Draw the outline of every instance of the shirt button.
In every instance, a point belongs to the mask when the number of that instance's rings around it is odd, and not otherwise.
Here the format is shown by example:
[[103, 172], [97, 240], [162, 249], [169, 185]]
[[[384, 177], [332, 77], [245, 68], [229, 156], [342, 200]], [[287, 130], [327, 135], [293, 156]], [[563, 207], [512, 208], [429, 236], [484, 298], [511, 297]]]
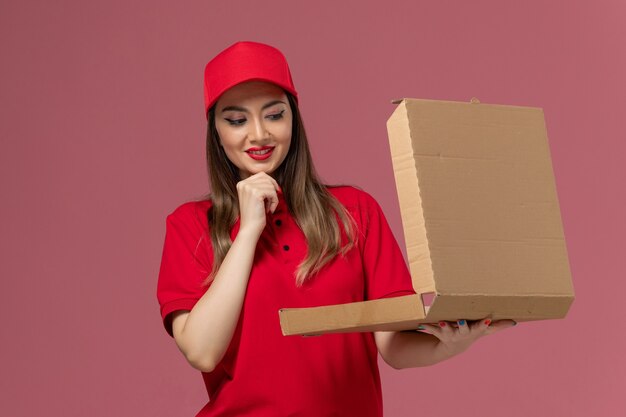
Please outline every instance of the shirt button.
[[275, 222], [275, 223], [277, 226], [281, 226], [282, 225], [282, 221], [279, 219], [278, 218]]
[[291, 248], [287, 245], [284, 245], [283, 248], [286, 252], [287, 251]]

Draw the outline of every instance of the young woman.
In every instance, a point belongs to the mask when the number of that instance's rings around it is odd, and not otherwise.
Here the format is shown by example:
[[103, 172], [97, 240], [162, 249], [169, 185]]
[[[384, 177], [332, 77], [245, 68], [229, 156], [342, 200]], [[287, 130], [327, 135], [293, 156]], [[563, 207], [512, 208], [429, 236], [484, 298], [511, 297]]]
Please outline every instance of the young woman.
[[382, 416], [382, 398], [377, 361], [378, 352], [392, 368], [427, 366], [463, 352], [478, 338], [515, 324], [509, 320], [426, 324], [418, 331], [332, 334], [309, 338], [281, 336], [278, 312], [280, 308], [328, 305], [413, 294], [410, 275], [399, 248], [377, 202], [368, 193], [347, 185], [334, 187], [322, 184], [315, 173], [298, 104], [298, 98], [285, 57], [275, 47], [253, 42], [237, 42], [208, 62], [205, 72], [205, 110], [208, 118], [207, 153], [211, 193], [205, 200], [183, 203], [167, 217], [166, 232], [157, 293], [164, 325], [192, 367], [201, 370], [210, 400], [197, 416]]

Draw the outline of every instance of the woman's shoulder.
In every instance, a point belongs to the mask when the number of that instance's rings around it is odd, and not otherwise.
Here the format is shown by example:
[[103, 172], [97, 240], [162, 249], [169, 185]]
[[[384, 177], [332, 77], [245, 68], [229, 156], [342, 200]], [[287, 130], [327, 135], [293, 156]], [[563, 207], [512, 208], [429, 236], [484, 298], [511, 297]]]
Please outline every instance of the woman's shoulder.
[[351, 185], [326, 185], [328, 191], [340, 202], [347, 208], [359, 209], [366, 208], [372, 205], [377, 205], [376, 201], [368, 192], [357, 186]]
[[187, 201], [176, 206], [167, 216], [168, 221], [184, 222], [187, 223], [193, 222], [206, 228], [208, 224], [207, 213], [212, 204], [211, 200], [207, 198], [197, 200]]

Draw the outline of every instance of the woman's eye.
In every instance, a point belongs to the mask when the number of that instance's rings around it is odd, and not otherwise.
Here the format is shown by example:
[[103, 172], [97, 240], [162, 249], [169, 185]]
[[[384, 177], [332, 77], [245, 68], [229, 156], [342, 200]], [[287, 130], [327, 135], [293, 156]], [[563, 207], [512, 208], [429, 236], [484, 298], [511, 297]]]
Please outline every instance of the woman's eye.
[[233, 119], [225, 118], [225, 119], [230, 125], [237, 126], [241, 125], [247, 120], [245, 119]]
[[278, 120], [282, 118], [285, 110], [283, 110], [278, 113], [274, 114], [271, 114], [267, 116], [270, 120]]

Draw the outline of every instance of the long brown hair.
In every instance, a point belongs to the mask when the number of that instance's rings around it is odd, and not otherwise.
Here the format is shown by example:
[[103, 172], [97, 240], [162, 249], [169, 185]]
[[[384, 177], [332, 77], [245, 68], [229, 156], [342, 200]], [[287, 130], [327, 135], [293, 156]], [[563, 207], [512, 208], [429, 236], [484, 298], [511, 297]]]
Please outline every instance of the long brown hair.
[[[296, 285], [300, 286], [329, 262], [338, 255], [342, 256], [356, 244], [357, 236], [354, 220], [344, 206], [327, 190], [327, 186], [321, 183], [314, 168], [302, 119], [296, 101], [290, 93], [286, 92], [293, 116], [292, 127], [292, 139], [286, 158], [274, 173], [274, 177], [281, 187], [288, 209], [305, 236], [308, 248], [307, 256], [298, 266], [296, 273]], [[207, 285], [214, 278], [231, 245], [230, 232], [238, 217], [238, 197], [236, 185], [240, 178], [238, 169], [228, 158], [219, 142], [219, 138], [215, 123], [215, 105], [208, 111], [208, 123], [206, 145], [206, 156], [211, 192], [207, 197], [213, 202], [207, 214], [213, 251], [213, 265], [211, 273], [206, 281]], [[341, 226], [348, 240], [342, 245]]]

